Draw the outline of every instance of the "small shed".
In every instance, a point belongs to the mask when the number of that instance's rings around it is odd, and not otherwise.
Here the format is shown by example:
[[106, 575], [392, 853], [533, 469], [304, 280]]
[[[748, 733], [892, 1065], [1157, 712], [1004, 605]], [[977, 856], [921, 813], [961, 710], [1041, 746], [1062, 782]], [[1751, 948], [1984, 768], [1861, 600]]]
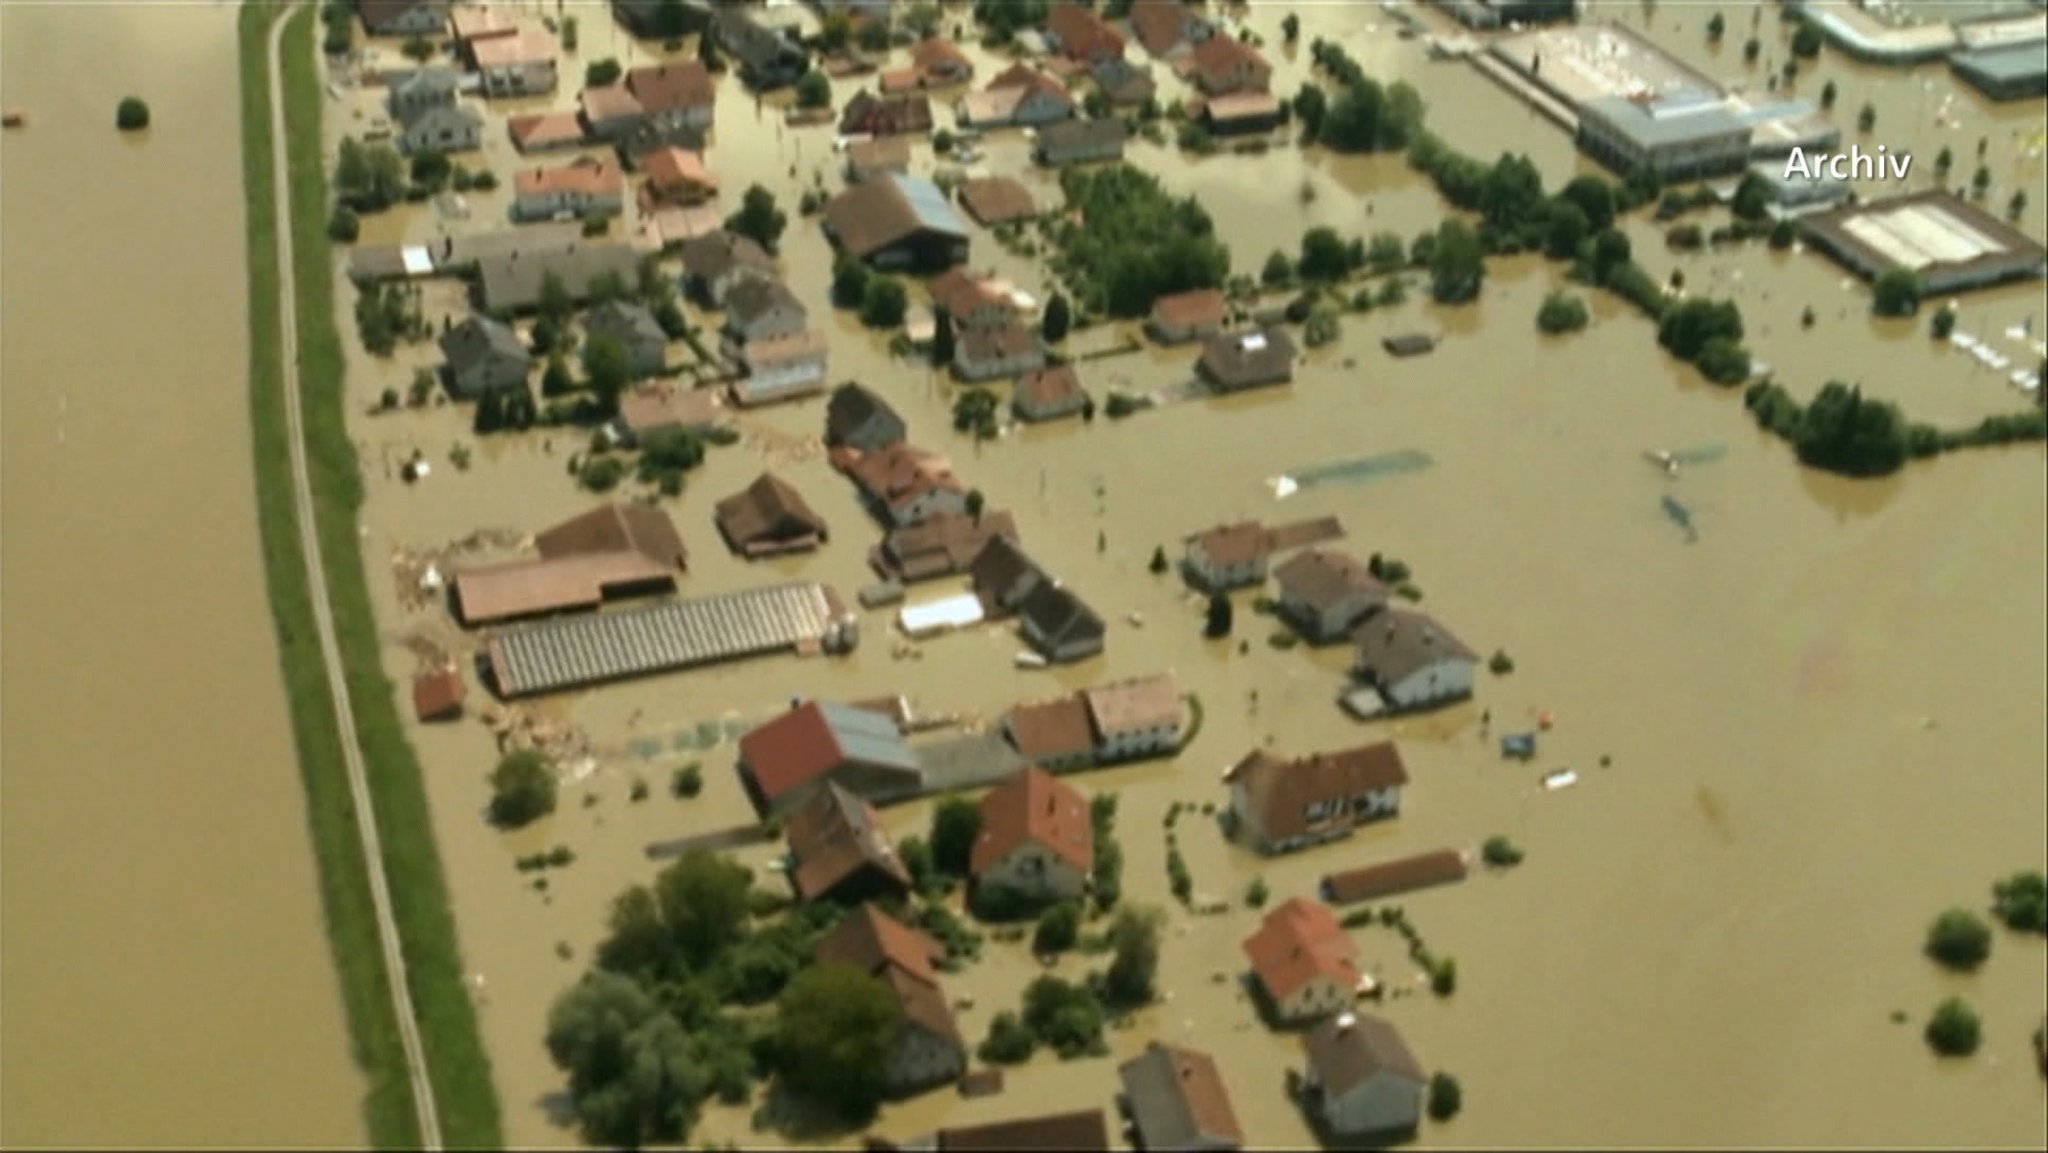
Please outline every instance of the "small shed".
[[985, 610], [980, 598], [971, 592], [923, 604], [904, 606], [899, 613], [899, 624], [904, 632], [913, 637], [920, 637], [980, 623], [985, 618]]
[[466, 692], [460, 672], [456, 667], [449, 666], [416, 676], [413, 685], [413, 700], [417, 717], [421, 722], [429, 722], [455, 719], [462, 714]]
[[1423, 355], [1433, 351], [1435, 344], [1434, 338], [1424, 333], [1412, 332], [1388, 336], [1382, 340], [1382, 345], [1386, 352], [1397, 358], [1404, 358]]

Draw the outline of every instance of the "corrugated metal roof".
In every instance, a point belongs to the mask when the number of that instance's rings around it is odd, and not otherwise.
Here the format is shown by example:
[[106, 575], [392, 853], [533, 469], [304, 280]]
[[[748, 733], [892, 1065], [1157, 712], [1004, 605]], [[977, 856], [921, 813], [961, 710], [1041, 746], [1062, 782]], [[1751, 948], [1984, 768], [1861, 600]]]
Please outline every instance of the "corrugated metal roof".
[[872, 710], [834, 702], [819, 702], [819, 710], [846, 760], [898, 768], [914, 772], [920, 771], [920, 761], [903, 739], [900, 727], [894, 719]]
[[822, 638], [834, 622], [833, 599], [823, 585], [808, 582], [774, 586], [542, 624], [497, 635], [488, 644], [488, 657], [500, 692], [508, 698], [562, 690], [588, 684], [686, 668], [727, 659], [777, 651]]
[[889, 174], [922, 228], [962, 235], [967, 233], [967, 228], [937, 185], [926, 179], [898, 174]]

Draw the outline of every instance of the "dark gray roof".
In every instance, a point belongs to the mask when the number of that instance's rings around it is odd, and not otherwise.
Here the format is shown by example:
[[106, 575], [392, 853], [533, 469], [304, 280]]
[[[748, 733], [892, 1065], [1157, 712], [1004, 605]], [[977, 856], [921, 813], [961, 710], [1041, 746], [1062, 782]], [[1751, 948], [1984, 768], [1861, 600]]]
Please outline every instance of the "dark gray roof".
[[387, 87], [393, 102], [412, 97], [441, 96], [451, 97], [460, 91], [461, 79], [459, 73], [448, 67], [436, 65], [416, 69], [388, 78]]
[[617, 140], [617, 148], [622, 160], [628, 164], [637, 167], [638, 161], [650, 153], [673, 147], [691, 151], [703, 151], [708, 137], [703, 129], [688, 125], [666, 125], [650, 120], [642, 120]]
[[646, 306], [640, 303], [612, 300], [593, 308], [585, 317], [584, 326], [588, 334], [610, 336], [629, 348], [637, 344], [651, 343], [663, 345], [667, 344], [667, 336]]
[[1094, 120], [1068, 120], [1046, 125], [1039, 130], [1040, 149], [1049, 153], [1113, 146], [1121, 147], [1127, 139], [1129, 133], [1120, 119], [1109, 118]]
[[2048, 46], [2037, 40], [1963, 52], [1951, 57], [1952, 64], [1966, 73], [1996, 83], [2009, 83], [2039, 77], [2048, 72]]
[[1208, 1054], [1153, 1042], [1144, 1053], [1120, 1066], [1118, 1071], [1128, 1108], [1144, 1147], [1150, 1151], [1240, 1146], [1244, 1138], [1215, 1062]]
[[1392, 684], [1437, 661], [1447, 659], [1476, 661], [1476, 655], [1457, 638], [1427, 614], [1401, 608], [1388, 608], [1382, 610], [1357, 631], [1359, 668], [1372, 674], [1383, 685]]
[[819, 711], [845, 759], [868, 764], [897, 768], [910, 772], [921, 772], [918, 756], [904, 741], [900, 727], [893, 718], [872, 710], [834, 702], [818, 702]]
[[748, 12], [734, 7], [719, 8], [713, 18], [712, 31], [720, 47], [741, 61], [743, 68], [758, 70], [781, 64], [793, 65], [804, 58], [803, 49], [778, 30], [763, 25]]
[[638, 271], [638, 255], [625, 244], [611, 243], [577, 244], [562, 250], [485, 256], [478, 261], [483, 307], [521, 309], [538, 304], [544, 278], [551, 273], [559, 278], [574, 299], [586, 298], [592, 281], [609, 272], [631, 281]]
[[472, 316], [440, 335], [438, 344], [447, 362], [458, 369], [500, 358], [530, 361], [530, 354], [525, 344], [509, 326], [487, 316]]
[[1396, 1029], [1387, 1020], [1367, 1014], [1347, 1014], [1320, 1022], [1308, 1034], [1305, 1041], [1309, 1062], [1327, 1093], [1341, 1097], [1383, 1073], [1413, 1081], [1418, 1091], [1427, 1077]]
[[1049, 646], [1055, 646], [1065, 641], [1103, 636], [1105, 623], [1069, 589], [1049, 581], [1039, 581], [1018, 605], [1018, 613], [1028, 631], [1036, 634]]
[[800, 314], [806, 314], [804, 306], [784, 283], [771, 277], [749, 277], [733, 287], [727, 292], [725, 304], [730, 320], [743, 323], [765, 314], [777, 307], [785, 305], [793, 308]]
[[407, 132], [426, 128], [430, 133], [463, 129], [479, 132], [483, 125], [483, 116], [472, 108], [460, 105], [433, 105], [416, 111], [401, 120]]
[[841, 385], [833, 391], [828, 402], [826, 429], [826, 441], [835, 443], [876, 416], [881, 415], [892, 421], [899, 427], [903, 426], [903, 420], [886, 401], [871, 390], [857, 383], [849, 382]]
[[686, 270], [691, 276], [714, 281], [738, 264], [765, 270], [773, 270], [774, 260], [754, 239], [722, 229], [683, 241], [678, 251]]

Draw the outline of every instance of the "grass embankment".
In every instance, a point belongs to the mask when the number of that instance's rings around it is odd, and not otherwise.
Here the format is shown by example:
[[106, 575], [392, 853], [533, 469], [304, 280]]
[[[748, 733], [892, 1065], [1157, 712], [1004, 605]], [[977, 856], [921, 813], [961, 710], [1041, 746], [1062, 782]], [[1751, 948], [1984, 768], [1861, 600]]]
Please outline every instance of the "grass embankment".
[[[312, 51], [314, 8], [309, 4], [290, 16], [284, 42], [283, 92], [291, 150], [290, 173], [303, 414], [322, 557], [399, 927], [445, 1143], [454, 1148], [501, 1146], [499, 1110], [462, 967], [419, 764], [400, 725], [391, 683], [385, 678], [355, 523], [363, 492], [344, 412], [344, 361], [334, 321], [321, 149], [321, 87]], [[330, 936], [349, 1019], [355, 1059], [371, 1081], [363, 1110], [374, 1147], [417, 1147], [419, 1135], [353, 807], [317, 634], [295, 512], [283, 388], [278, 243], [267, 67], [267, 35], [281, 8], [250, 2], [239, 15], [251, 325], [251, 402], [259, 512], [267, 585], [277, 632]]]

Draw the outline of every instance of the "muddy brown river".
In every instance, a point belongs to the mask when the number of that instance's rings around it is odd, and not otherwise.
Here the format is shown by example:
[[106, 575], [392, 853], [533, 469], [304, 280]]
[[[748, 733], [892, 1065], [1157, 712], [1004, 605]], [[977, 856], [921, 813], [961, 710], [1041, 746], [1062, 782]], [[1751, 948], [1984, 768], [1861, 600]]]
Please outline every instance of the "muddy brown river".
[[[885, 1134], [1111, 1101], [1114, 1065], [1157, 1036], [1216, 1053], [1253, 1142], [1300, 1146], [1308, 1133], [1281, 1091], [1299, 1043], [1265, 1031], [1231, 979], [1256, 916], [1239, 898], [1256, 875], [1282, 900], [1343, 865], [1509, 834], [1529, 853], [1520, 869], [1402, 900], [1431, 950], [1460, 960], [1455, 997], [1398, 996], [1384, 1007], [1426, 1065], [1461, 1077], [1467, 1109], [1426, 1144], [2009, 1144], [2039, 1139], [2048, 1097], [2025, 1048], [2048, 982], [2044, 943], [2002, 933], [1979, 975], [1949, 978], [1918, 955], [1925, 923], [1946, 905], [1983, 903], [1992, 877], [2042, 864], [2047, 837], [2048, 499], [2041, 446], [1958, 454], [1863, 484], [1812, 474], [1752, 427], [1737, 398], [1672, 365], [1627, 307], [1596, 297], [1592, 328], [1569, 339], [1540, 337], [1532, 319], [1559, 270], [1534, 259], [1496, 262], [1478, 305], [1447, 311], [1421, 301], [1353, 317], [1285, 391], [1022, 432], [977, 447], [949, 430], [950, 387], [825, 306], [831, 255], [813, 220], [793, 219], [783, 245], [787, 278], [833, 338], [833, 379], [863, 379], [1020, 525], [1028, 549], [1111, 621], [1105, 656], [1057, 671], [1014, 669], [1015, 638], [993, 628], [941, 637], [900, 658], [886, 616], [866, 616], [862, 649], [847, 660], [777, 658], [554, 698], [539, 708], [590, 735], [557, 817], [509, 838], [481, 821], [494, 743], [476, 722], [415, 731], [511, 1143], [573, 1145], [557, 1114], [562, 1083], [539, 1044], [548, 1003], [586, 964], [613, 895], [652, 874], [643, 845], [748, 820], [729, 747], [688, 748], [699, 724], [759, 720], [792, 698], [907, 694], [923, 711], [992, 719], [1008, 703], [1170, 667], [1205, 703], [1203, 732], [1179, 758], [1083, 776], [1081, 788], [1119, 790], [1127, 900], [1168, 903], [1162, 817], [1172, 802], [1222, 802], [1218, 771], [1258, 741], [1301, 752], [1383, 737], [1401, 740], [1414, 778], [1400, 816], [1336, 846], [1260, 861], [1186, 815], [1177, 830], [1198, 893], [1231, 902], [1225, 915], [1172, 914], [1161, 974], [1170, 996], [1112, 1036], [1111, 1059], [1033, 1060], [992, 1100], [933, 1093], [883, 1112]], [[1479, 651], [1508, 650], [1517, 671], [1483, 679], [1474, 702], [1418, 719], [1363, 726], [1336, 709], [1342, 654], [1268, 648], [1266, 619], [1240, 610], [1237, 645], [1200, 639], [1200, 604], [1144, 564], [1155, 546], [1228, 518], [1338, 515], [1354, 549], [1408, 560], [1430, 608]], [[437, 609], [406, 607], [386, 562], [491, 528], [535, 529], [590, 506], [564, 469], [580, 438], [568, 431], [476, 439], [453, 407], [368, 416], [375, 395], [437, 359], [424, 345], [381, 363], [352, 350], [353, 429], [368, 475], [365, 548], [393, 678], [403, 684], [423, 651], [471, 645]], [[1742, 301], [1756, 351], [1802, 396], [1837, 375], [1945, 422], [2015, 407], [2003, 381], [1928, 343], [1921, 322], [1872, 323], [1862, 290], [1817, 256], [1752, 248], [1674, 258], [1644, 222], [1633, 237], [1648, 269]], [[808, 449], [824, 419], [816, 401], [746, 414], [742, 445], [714, 451], [669, 509], [691, 549], [690, 595], [799, 576], [857, 589], [875, 530], [845, 483]], [[1132, 159], [1209, 206], [1242, 271], [1316, 224], [1414, 236], [1444, 210], [1398, 158], [1343, 158], [1296, 148], [1195, 159], [1141, 144]], [[1303, 45], [1280, 47], [1280, 4], [1253, 9], [1285, 93], [1301, 82], [1312, 36], [1338, 38], [1371, 73], [1418, 84], [1436, 129], [1466, 152], [1528, 151], [1553, 187], [1586, 167], [1562, 132], [1460, 62], [1432, 62], [1372, 5], [1303, 5]], [[1864, 70], [1828, 53], [1800, 79], [1803, 95], [1835, 76], [1848, 114], [1870, 98], [1893, 149], [1993, 141], [1996, 205], [2024, 187], [2027, 232], [2043, 235], [2040, 102], [1994, 107], [1957, 93], [1959, 129], [1934, 124], [1947, 73]], [[729, 209], [758, 180], [790, 206], [818, 174], [837, 189], [829, 129], [795, 129], [727, 82], [710, 157]], [[772, 465], [836, 530], [815, 556], [749, 565], [720, 547], [710, 507]], [[108, 857], [75, 847], [117, 797], [105, 742], [77, 737], [54, 784], [81, 797], [33, 853], [13, 841], [27, 801], [9, 804], [8, 864], [31, 858], [68, 883]], [[54, 399], [35, 409], [15, 382], [18, 336], [8, 344], [8, 410], [39, 413], [37, 430], [8, 427], [9, 580], [35, 537], [15, 479], [72, 467], [48, 444]], [[984, 961], [947, 982], [971, 1044], [1039, 968], [1018, 946], [990, 942]], [[1714, 53], [1702, 41], [1706, 8], [1612, 6], [1717, 78], [1740, 74], [1739, 38]], [[1268, 479], [1305, 466], [1394, 451], [1427, 453], [1428, 469], [1276, 499]], [[1979, 1005], [1987, 1036], [1976, 1060], [1936, 1063], [1916, 1024], [1950, 992]], [[466, 222], [420, 207], [365, 222], [368, 243], [498, 225], [502, 192], [470, 195]], [[1153, 389], [1186, 377], [1192, 350], [1090, 361], [1087, 387]], [[2048, 327], [2039, 284], [1966, 296], [1964, 328]], [[1499, 761], [1491, 738], [1548, 710], [1558, 719], [1535, 765]], [[978, 237], [973, 264], [1042, 291], [1045, 266]], [[770, 1144], [744, 1109], [711, 1108], [691, 1138]], [[593, 10], [583, 14], [583, 56], [648, 60]], [[512, 860], [557, 843], [578, 854], [541, 895]], [[1388, 938], [1359, 933], [1370, 967], [1401, 988], [1417, 976]], [[1389, 361], [1379, 338], [1419, 327], [1447, 337], [1428, 359]], [[368, 119], [371, 96], [346, 91], [327, 104], [330, 140]], [[284, 776], [265, 831], [299, 846], [295, 789]], [[192, 884], [177, 893], [232, 921], [254, 896]], [[1026, 142], [995, 133], [980, 168], [1024, 171]], [[252, 615], [246, 666], [275, 694], [261, 614]], [[670, 770], [695, 759], [707, 772], [699, 799], [668, 797]], [[182, 453], [178, 468], [218, 467], [246, 489], [241, 438], [223, 460]], [[492, 113], [571, 103], [583, 60], [568, 58], [557, 99], [494, 105]], [[59, 594], [83, 601], [81, 566], [38, 561]], [[1700, 539], [1690, 545], [1658, 507], [1668, 494], [1691, 508]], [[1701, 460], [1671, 480], [1641, 461], [1651, 447]], [[106, 688], [50, 694], [49, 711], [106, 706]], [[408, 487], [393, 471], [415, 449], [436, 463], [428, 480]], [[486, 154], [502, 178], [520, 164], [494, 124]], [[926, 807], [890, 811], [897, 835], [924, 829]], [[1541, 772], [1577, 768], [1577, 787], [1545, 793]], [[1118, 335], [1100, 328], [1070, 338], [1092, 348]], [[467, 471], [449, 463], [455, 444], [476, 447]], [[239, 386], [239, 337], [222, 370]], [[437, 286], [430, 315], [460, 307]], [[257, 808], [240, 780], [233, 811]]]
[[[350, 1061], [339, 992], [326, 939], [260, 559], [251, 466], [235, 9], [227, 5], [7, 6], [0, 14], [5, 103], [26, 107], [31, 123], [0, 142], [4, 413], [0, 628], [5, 724], [0, 730], [0, 869], [4, 869], [4, 944], [0, 944], [0, 1145], [309, 1147], [360, 1144], [362, 1080]], [[156, 125], [132, 140], [113, 130], [114, 104], [130, 92], [150, 101]]]

